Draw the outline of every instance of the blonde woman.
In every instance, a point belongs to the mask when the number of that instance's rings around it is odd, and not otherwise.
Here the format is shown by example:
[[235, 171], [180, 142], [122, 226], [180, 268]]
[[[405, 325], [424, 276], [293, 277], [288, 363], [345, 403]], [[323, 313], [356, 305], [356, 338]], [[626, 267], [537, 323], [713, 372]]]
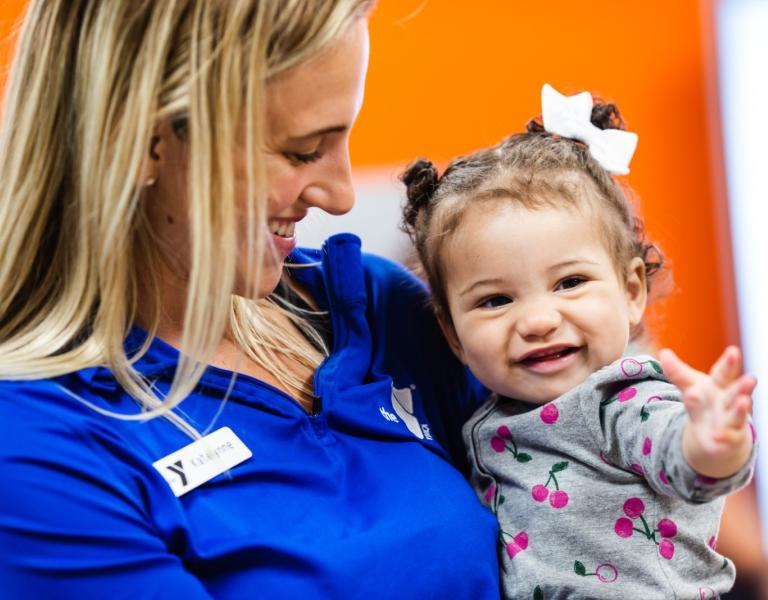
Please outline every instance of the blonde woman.
[[347, 139], [362, 101], [368, 44], [366, 24], [372, 0], [31, 0], [6, 93], [0, 155], [0, 592], [5, 597], [118, 598], [185, 597], [344, 598], [498, 598], [495, 550], [496, 526], [452, 462], [461, 455], [459, 427], [476, 405], [477, 393], [444, 345], [425, 305], [423, 289], [397, 266], [361, 254], [359, 240], [348, 234], [330, 239], [321, 251], [296, 250], [294, 226], [312, 206], [337, 215], [352, 207]]

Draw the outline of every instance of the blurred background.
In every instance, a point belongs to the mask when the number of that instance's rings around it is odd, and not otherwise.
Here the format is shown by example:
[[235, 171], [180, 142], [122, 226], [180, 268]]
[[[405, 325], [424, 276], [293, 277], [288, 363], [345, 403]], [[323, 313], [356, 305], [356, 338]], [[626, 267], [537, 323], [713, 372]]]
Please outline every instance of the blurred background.
[[[365, 250], [407, 262], [410, 248], [397, 226], [403, 193], [396, 179], [405, 164], [421, 155], [442, 166], [453, 157], [496, 142], [507, 134], [523, 130], [526, 121], [540, 112], [540, 89], [546, 81], [567, 95], [587, 90], [618, 105], [630, 129], [641, 138], [626, 181], [634, 191], [649, 236], [664, 251], [672, 278], [667, 292], [652, 308], [649, 325], [656, 345], [670, 347], [697, 368], [708, 369], [727, 343], [741, 343], [749, 370], [763, 380], [754, 400], [759, 432], [768, 432], [768, 338], [768, 314], [760, 303], [768, 297], [768, 275], [762, 274], [768, 258], [768, 211], [762, 186], [767, 157], [768, 110], [768, 0], [422, 0], [381, 0], [371, 19], [371, 58], [365, 104], [353, 134], [352, 151], [359, 201], [354, 211], [344, 218], [311, 215], [299, 237], [303, 245], [317, 245], [332, 232], [346, 230], [360, 234]], [[766, 527], [759, 520], [761, 502], [768, 522], [768, 473], [758, 472], [757, 485], [728, 498], [718, 548], [736, 562], [739, 573], [732, 598], [766, 598], [764, 544]], [[0, 0], [0, 64], [8, 64], [24, 0]], [[759, 469], [768, 469], [766, 457], [760, 460]]]

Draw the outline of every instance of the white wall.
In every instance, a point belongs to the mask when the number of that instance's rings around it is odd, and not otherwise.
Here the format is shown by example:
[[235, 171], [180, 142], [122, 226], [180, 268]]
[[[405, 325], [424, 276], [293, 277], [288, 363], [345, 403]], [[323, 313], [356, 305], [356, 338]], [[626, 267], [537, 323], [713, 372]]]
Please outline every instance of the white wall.
[[726, 168], [741, 335], [747, 370], [756, 376], [760, 382], [756, 391], [754, 411], [758, 434], [762, 434], [757, 480], [764, 531], [763, 539], [768, 548], [768, 187], [768, 31], [768, 0], [719, 0], [717, 17], [721, 109], [723, 120]]

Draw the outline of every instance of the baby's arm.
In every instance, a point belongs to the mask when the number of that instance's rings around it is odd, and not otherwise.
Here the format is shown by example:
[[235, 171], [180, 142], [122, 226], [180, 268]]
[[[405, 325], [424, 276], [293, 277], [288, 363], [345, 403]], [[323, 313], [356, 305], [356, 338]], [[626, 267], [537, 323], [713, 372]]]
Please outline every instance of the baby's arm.
[[682, 441], [684, 458], [692, 469], [703, 476], [714, 478], [725, 478], [739, 471], [749, 459], [753, 442], [748, 420], [752, 404], [751, 396], [757, 381], [751, 376], [742, 374], [742, 357], [738, 348], [731, 346], [726, 349], [707, 374], [701, 373], [685, 363], [670, 350], [662, 350], [659, 357], [669, 381], [681, 389], [689, 419], [683, 431]]

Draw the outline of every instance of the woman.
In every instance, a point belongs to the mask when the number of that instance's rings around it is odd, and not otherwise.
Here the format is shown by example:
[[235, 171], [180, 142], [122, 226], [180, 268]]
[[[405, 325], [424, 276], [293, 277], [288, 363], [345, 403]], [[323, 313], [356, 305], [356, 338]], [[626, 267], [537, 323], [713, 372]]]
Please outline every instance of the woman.
[[401, 269], [380, 259], [360, 255], [359, 240], [348, 234], [330, 239], [321, 251], [295, 250], [294, 226], [312, 206], [340, 215], [353, 205], [347, 138], [361, 104], [368, 49], [366, 19], [372, 0], [31, 0], [8, 87], [0, 152], [0, 360], [0, 578], [3, 597], [242, 597], [497, 598], [494, 519], [479, 503], [452, 462], [461, 458], [459, 427], [477, 403], [477, 393], [446, 349], [424, 303], [423, 290]]

